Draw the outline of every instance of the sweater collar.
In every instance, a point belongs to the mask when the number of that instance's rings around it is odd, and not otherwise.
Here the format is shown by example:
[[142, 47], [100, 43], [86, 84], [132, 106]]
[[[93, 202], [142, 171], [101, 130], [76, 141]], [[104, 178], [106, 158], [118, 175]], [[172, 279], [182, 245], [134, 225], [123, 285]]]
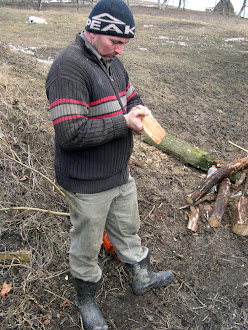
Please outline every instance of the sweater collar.
[[83, 39], [86, 47], [97, 59], [99, 61], [101, 65], [103, 64], [107, 69], [108, 70], [110, 66], [112, 59], [109, 61], [105, 61], [101, 55], [98, 52], [95, 48], [88, 40], [84, 34], [83, 32], [79, 33], [78, 32], [79, 37]]

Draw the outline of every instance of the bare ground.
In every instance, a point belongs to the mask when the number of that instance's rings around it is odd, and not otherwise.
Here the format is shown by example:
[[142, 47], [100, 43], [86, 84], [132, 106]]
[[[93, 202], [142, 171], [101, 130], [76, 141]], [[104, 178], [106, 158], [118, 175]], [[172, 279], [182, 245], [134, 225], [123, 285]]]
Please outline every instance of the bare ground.
[[[111, 329], [125, 330], [130, 329], [248, 329], [248, 250], [247, 238], [232, 233], [230, 224], [232, 215], [227, 208], [220, 227], [216, 229], [210, 228], [206, 222], [200, 221], [198, 231], [194, 233], [187, 229], [185, 210], [179, 208], [185, 204], [185, 194], [193, 190], [204, 177], [204, 173], [146, 144], [135, 136], [135, 148], [129, 170], [137, 182], [141, 222], [140, 234], [143, 244], [150, 248], [152, 266], [155, 271], [170, 269], [175, 273], [175, 280], [167, 287], [152, 290], [144, 296], [136, 296], [132, 293], [130, 280], [123, 265], [102, 249], [98, 260], [104, 272], [97, 301]], [[221, 17], [207, 13], [169, 10], [160, 13], [155, 7], [147, 9], [135, 7], [134, 11], [141, 32], [137, 37], [137, 43], [130, 47], [128, 55], [123, 58], [133, 80], [146, 104], [150, 108], [165, 130], [194, 145], [213, 154], [218, 158], [229, 162], [247, 154], [227, 142], [231, 140], [247, 149], [247, 123], [247, 70], [248, 44], [247, 21]], [[1, 261], [1, 286], [4, 281], [12, 284], [12, 290], [0, 300], [0, 315], [1, 329], [78, 329], [83, 327], [74, 303], [74, 291], [68, 266], [68, 256], [70, 220], [68, 216], [59, 216], [26, 210], [13, 211], [1, 212], [0, 237], [1, 251], [16, 251], [22, 249], [32, 251], [32, 260], [29, 264], [17, 259]], [[51, 185], [45, 178], [17, 163], [18, 157], [23, 163], [36, 169], [53, 180], [53, 135], [43, 88], [47, 70], [32, 58], [9, 50], [6, 42], [0, 45], [1, 137], [1, 207], [23, 206], [68, 212], [63, 197], [51, 189]], [[45, 59], [59, 50], [47, 47], [41, 52]], [[7, 155], [17, 160], [10, 161]], [[138, 43], [142, 49], [137, 52]]]

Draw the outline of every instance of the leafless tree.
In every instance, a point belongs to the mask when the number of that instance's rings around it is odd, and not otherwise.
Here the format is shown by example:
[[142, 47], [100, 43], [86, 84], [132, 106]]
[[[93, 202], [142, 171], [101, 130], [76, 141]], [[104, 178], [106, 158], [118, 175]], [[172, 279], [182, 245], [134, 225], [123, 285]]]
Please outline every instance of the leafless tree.
[[239, 18], [240, 16], [241, 18], [242, 12], [244, 17], [245, 13], [245, 9], [247, 5], [247, 0], [244, 0], [240, 11], [238, 15]]
[[161, 5], [161, 0], [158, 0], [158, 7], [161, 11], [161, 9], [164, 10], [165, 8], [166, 6], [167, 8], [168, 2], [170, 0], [164, 0], [162, 4]]
[[42, 6], [41, 0], [38, 0], [38, 10], [39, 12]]
[[182, 8], [181, 7], [181, 4], [184, 11], [185, 9], [185, 4], [186, 0], [179, 0], [178, 9]]

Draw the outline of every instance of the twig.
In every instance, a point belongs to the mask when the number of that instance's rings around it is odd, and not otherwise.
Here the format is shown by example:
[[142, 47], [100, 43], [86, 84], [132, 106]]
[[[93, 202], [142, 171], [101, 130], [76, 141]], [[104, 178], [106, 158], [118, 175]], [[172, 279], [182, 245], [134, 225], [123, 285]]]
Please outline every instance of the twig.
[[238, 148], [246, 152], [247, 154], [248, 152], [248, 150], [230, 141], [228, 141], [229, 143]]
[[22, 207], [11, 207], [9, 208], [1, 208], [0, 211], [18, 210], [24, 210], [35, 211], [45, 213], [54, 214], [52, 215], [66, 216], [70, 216], [70, 213], [59, 212], [50, 210], [42, 209], [38, 208]]
[[16, 264], [4, 265], [0, 264], [0, 267], [3, 268], [7, 268], [19, 266], [31, 269], [33, 268], [24, 264]]
[[28, 166], [20, 161], [16, 160], [15, 158], [11, 157], [5, 153], [4, 154], [5, 156], [11, 160], [12, 160], [26, 168], [37, 173], [44, 178], [50, 183], [51, 183], [56, 190], [64, 197], [65, 197], [65, 195], [60, 189], [53, 181], [43, 174], [37, 170], [29, 166]]
[[69, 301], [72, 305], [74, 303], [72, 302], [68, 299], [60, 296], [53, 292], [47, 289], [45, 289], [43, 290], [61, 299], [65, 301]]

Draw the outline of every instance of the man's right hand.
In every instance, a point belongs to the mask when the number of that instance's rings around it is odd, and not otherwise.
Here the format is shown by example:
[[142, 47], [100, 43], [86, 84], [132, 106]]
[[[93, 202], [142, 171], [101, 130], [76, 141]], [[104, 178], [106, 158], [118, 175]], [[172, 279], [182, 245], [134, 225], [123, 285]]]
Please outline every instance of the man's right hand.
[[151, 111], [147, 108], [141, 105], [138, 106], [133, 108], [132, 108], [130, 112], [128, 114], [124, 115], [127, 125], [132, 131], [139, 135], [143, 134], [144, 132], [144, 126], [142, 121], [142, 117], [148, 115], [150, 112]]

